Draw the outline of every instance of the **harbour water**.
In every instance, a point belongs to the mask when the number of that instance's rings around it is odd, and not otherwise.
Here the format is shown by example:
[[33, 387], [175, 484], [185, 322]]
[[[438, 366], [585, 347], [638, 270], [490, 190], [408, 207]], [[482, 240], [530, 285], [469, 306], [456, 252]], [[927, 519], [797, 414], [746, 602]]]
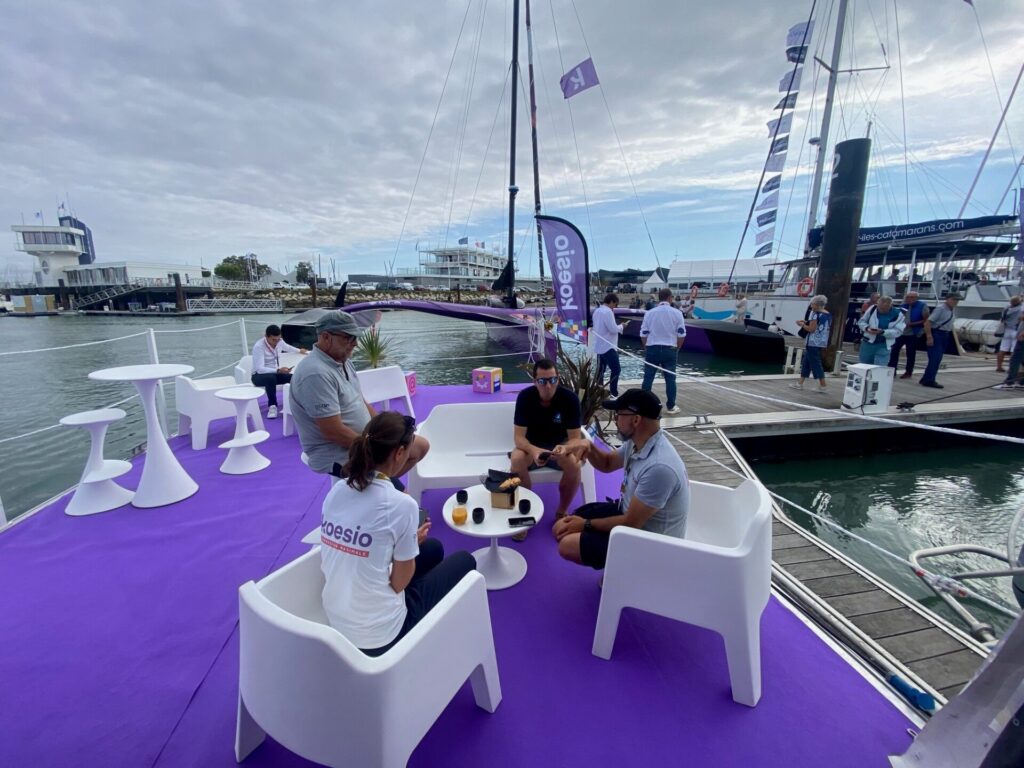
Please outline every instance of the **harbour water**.
[[[1016, 450], [994, 445], [903, 454], [756, 464], [756, 472], [771, 489], [809, 508], [820, 491], [830, 496], [818, 509], [841, 525], [903, 556], [920, 547], [970, 541], [1003, 549], [1010, 518], [1024, 500], [1024, 472]], [[53, 426], [61, 416], [78, 411], [104, 407], [136, 393], [131, 385], [93, 383], [86, 374], [99, 368], [150, 362], [145, 334], [113, 343], [0, 357], [0, 387], [8, 395], [0, 416], [0, 496], [11, 519], [77, 483], [89, 443], [84, 431], [59, 427], [15, 440], [9, 438]], [[160, 361], [193, 364], [197, 375], [228, 375], [243, 349], [237, 316], [117, 318], [64, 317], [0, 320], [5, 352], [74, 345], [156, 331]], [[388, 313], [382, 320], [382, 333], [393, 341], [385, 362], [416, 370], [419, 382], [431, 384], [468, 384], [471, 369], [480, 365], [499, 365], [508, 382], [526, 381], [525, 356], [511, 354], [488, 339], [483, 325], [409, 313]], [[895, 564], [855, 540], [809, 520], [801, 520], [817, 534], [940, 613], [945, 607], [903, 566]], [[107, 458], [126, 458], [146, 437], [138, 398], [123, 403], [128, 418], [111, 426], [106, 443]], [[680, 356], [680, 370], [695, 376], [732, 373], [780, 373], [777, 367], [684, 352]], [[244, 315], [248, 347], [269, 323], [282, 323], [288, 315]], [[980, 593], [1013, 606], [1008, 582], [975, 584]], [[639, 360], [623, 355], [623, 378], [636, 380], [642, 374]], [[176, 430], [172, 384], [165, 385], [170, 427]], [[1005, 619], [979, 608], [978, 614], [998, 626], [1005, 626]], [[624, 339], [623, 348], [640, 351], [637, 341]], [[971, 557], [971, 568], [992, 565]]]

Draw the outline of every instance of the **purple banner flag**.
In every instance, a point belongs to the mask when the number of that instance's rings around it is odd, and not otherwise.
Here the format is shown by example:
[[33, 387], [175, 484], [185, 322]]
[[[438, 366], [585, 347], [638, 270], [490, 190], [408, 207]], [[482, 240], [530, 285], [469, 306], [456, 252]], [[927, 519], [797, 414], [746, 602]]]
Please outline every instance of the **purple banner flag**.
[[781, 172], [784, 168], [786, 156], [786, 152], [782, 152], [770, 155], [765, 165], [766, 172]]
[[810, 42], [814, 26], [814, 21], [797, 24], [790, 28], [787, 34], [786, 47], [801, 46], [805, 46]]
[[564, 99], [568, 99], [577, 94], [589, 88], [599, 84], [599, 82], [592, 59], [588, 58], [570, 70], [560, 78], [560, 85]]
[[776, 221], [777, 210], [772, 210], [757, 216], [757, 225], [760, 227], [772, 223]]
[[772, 243], [767, 243], [761, 247], [754, 253], [753, 258], [759, 258], [770, 255], [772, 250]]
[[796, 91], [799, 89], [802, 72], [802, 67], [799, 67], [794, 70], [789, 72], [780, 80], [779, 84], [778, 91], [784, 93], [792, 91]]
[[761, 203], [757, 206], [756, 210], [764, 210], [778, 207], [778, 201], [779, 195], [777, 191], [772, 194], [768, 194], [767, 196], [763, 197]]
[[795, 108], [798, 93], [790, 93], [782, 98], [778, 103], [774, 109], [777, 110], [782, 110]]
[[774, 226], [768, 229], [758, 233], [755, 241], [757, 245], [761, 245], [765, 243], [772, 243], [774, 236]]
[[793, 114], [791, 113], [780, 118], [771, 120], [767, 122], [769, 137], [772, 137], [778, 134], [787, 134], [791, 132]]
[[583, 343], [587, 341], [589, 323], [588, 304], [588, 288], [589, 270], [587, 245], [580, 231], [570, 222], [560, 218], [537, 214], [536, 219], [540, 226], [550, 267], [552, 283], [558, 309], [559, 321], [557, 327], [558, 332]]
[[769, 178], [761, 188], [761, 193], [768, 193], [779, 189], [781, 181], [781, 174]]

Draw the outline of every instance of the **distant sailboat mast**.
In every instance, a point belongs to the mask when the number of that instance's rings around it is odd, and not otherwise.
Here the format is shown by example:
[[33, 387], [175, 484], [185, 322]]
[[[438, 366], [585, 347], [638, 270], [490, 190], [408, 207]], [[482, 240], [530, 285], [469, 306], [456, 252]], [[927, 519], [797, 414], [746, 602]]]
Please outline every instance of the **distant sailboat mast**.
[[516, 136], [517, 114], [518, 78], [519, 12], [520, 6], [519, 0], [513, 0], [513, 26], [511, 72], [511, 89], [509, 171], [508, 258], [507, 268], [510, 278], [506, 288], [506, 305], [514, 309], [516, 305], [514, 286], [515, 282], [514, 270], [515, 234], [515, 202], [518, 189], [516, 182]]
[[[535, 214], [541, 214], [541, 203], [539, 177], [538, 142], [537, 125], [537, 113], [533, 59], [533, 37], [530, 7], [530, 0], [525, 0], [526, 25], [528, 48], [528, 68], [531, 132], [534, 191], [534, 206]], [[544, 285], [544, 270], [543, 241], [540, 221], [536, 222], [540, 287], [543, 291]]]

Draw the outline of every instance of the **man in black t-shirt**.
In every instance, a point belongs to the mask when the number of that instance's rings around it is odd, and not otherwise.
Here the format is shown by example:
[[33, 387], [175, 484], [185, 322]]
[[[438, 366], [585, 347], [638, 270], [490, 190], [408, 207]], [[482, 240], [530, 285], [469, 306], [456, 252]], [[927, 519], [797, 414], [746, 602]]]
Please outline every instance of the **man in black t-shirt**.
[[547, 466], [562, 470], [562, 477], [559, 484], [559, 504], [555, 514], [555, 520], [564, 517], [580, 484], [580, 462], [573, 455], [550, 457], [551, 449], [572, 439], [582, 438], [580, 404], [575, 393], [558, 385], [558, 376], [555, 363], [551, 359], [542, 358], [533, 365], [534, 386], [524, 389], [517, 397], [514, 418], [514, 437], [515, 447], [511, 453], [511, 471], [520, 477], [523, 487], [530, 487], [529, 470]]

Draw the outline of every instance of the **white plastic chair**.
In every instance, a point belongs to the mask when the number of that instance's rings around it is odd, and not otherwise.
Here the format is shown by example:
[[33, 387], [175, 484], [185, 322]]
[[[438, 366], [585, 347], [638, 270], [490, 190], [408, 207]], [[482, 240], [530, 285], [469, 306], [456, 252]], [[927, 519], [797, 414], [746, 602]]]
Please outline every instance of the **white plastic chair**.
[[370, 403], [384, 403], [386, 411], [392, 398], [404, 398], [410, 417], [415, 415], [404, 373], [399, 366], [389, 366], [382, 368], [377, 368], [358, 371], [357, 375], [362, 393], [365, 400]]
[[240, 638], [239, 693], [235, 754], [240, 763], [270, 735], [286, 748], [307, 759], [328, 766], [402, 766], [468, 678], [478, 706], [492, 714], [502, 699], [484, 579], [476, 571], [469, 574], [392, 649], [376, 659], [365, 655], [328, 624], [320, 598], [324, 583], [319, 549], [314, 549], [255, 584], [251, 580], [239, 589]]
[[[419, 502], [425, 489], [456, 488], [479, 483], [478, 478], [490, 469], [506, 469], [509, 465], [508, 453], [514, 448], [513, 421], [515, 402], [444, 404], [436, 406], [425, 421], [418, 425], [417, 433], [429, 440], [431, 448], [427, 455], [409, 471], [406, 491]], [[588, 462], [581, 468], [581, 482], [585, 503], [597, 501], [594, 467]], [[560, 482], [561, 471], [551, 468], [541, 468], [530, 472], [532, 483]]]
[[[238, 386], [233, 376], [227, 376], [203, 379], [194, 379], [184, 376], [177, 376], [175, 380], [175, 405], [179, 415], [178, 434], [191, 433], [191, 443], [193, 450], [201, 450], [206, 448], [209, 425], [212, 420], [235, 417], [235, 409], [232, 404], [215, 396], [217, 391]], [[263, 422], [257, 400], [249, 404], [247, 413], [252, 422], [254, 431], [263, 431]]]
[[233, 374], [235, 383], [239, 385], [251, 385], [251, 379], [253, 367], [253, 360], [251, 355], [244, 355], [235, 366]]
[[754, 707], [761, 696], [760, 619], [769, 599], [771, 574], [771, 501], [763, 485], [747, 479], [736, 489], [691, 481], [691, 498], [686, 534], [684, 540], [620, 526], [611, 533], [592, 653], [610, 660], [622, 608], [632, 607], [718, 632], [724, 640], [734, 701]]
[[286, 437], [292, 435], [295, 431], [290, 392], [290, 383], [284, 385], [283, 389], [282, 404], [282, 435]]

